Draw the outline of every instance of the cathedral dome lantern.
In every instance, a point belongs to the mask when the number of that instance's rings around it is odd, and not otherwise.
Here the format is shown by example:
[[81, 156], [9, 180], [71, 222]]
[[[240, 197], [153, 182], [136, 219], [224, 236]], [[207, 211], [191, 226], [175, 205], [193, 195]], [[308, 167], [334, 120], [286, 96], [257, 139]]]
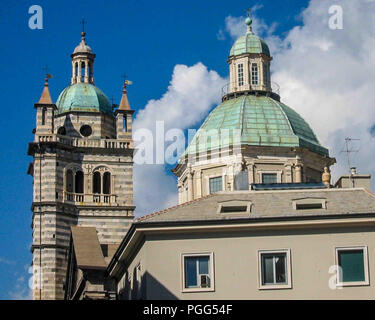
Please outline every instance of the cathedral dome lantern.
[[71, 85], [64, 89], [59, 96], [56, 104], [58, 108], [58, 114], [62, 114], [73, 111], [76, 112], [101, 112], [109, 115], [113, 115], [113, 108], [111, 103], [103, 91], [94, 85], [94, 61], [96, 56], [86, 42], [86, 34], [83, 30], [81, 33], [81, 41], [78, 46], [77, 45], [71, 55], [72, 61], [72, 70]]
[[81, 33], [81, 40], [80, 44], [76, 47], [71, 55], [72, 59], [72, 75], [71, 84], [80, 83], [89, 83], [94, 84], [93, 70], [95, 55], [90, 47], [86, 43], [85, 38], [86, 34], [83, 30]]
[[226, 86], [224, 99], [242, 92], [247, 92], [249, 91], [272, 95], [277, 98], [278, 92], [273, 92], [272, 89], [270, 75], [270, 63], [272, 59], [269, 48], [266, 42], [252, 31], [252, 21], [248, 15], [246, 20], [247, 30], [245, 34], [237, 39], [231, 49], [228, 60], [230, 71], [230, 83]]

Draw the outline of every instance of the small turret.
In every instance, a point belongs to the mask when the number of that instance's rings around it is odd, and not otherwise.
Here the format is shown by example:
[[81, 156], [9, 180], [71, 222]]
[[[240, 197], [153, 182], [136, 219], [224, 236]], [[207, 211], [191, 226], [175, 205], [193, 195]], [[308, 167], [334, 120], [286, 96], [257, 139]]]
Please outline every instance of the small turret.
[[[81, 40], [80, 44], [76, 47], [71, 55], [72, 59], [72, 73], [71, 84], [82, 83], [87, 83], [94, 84], [94, 77], [93, 73], [94, 61], [96, 55], [92, 51], [92, 50], [86, 43], [85, 38], [86, 34], [83, 29], [81, 33]], [[83, 23], [84, 26], [84, 20]]]
[[272, 94], [279, 99], [278, 92], [273, 93], [271, 88], [270, 69], [270, 63], [272, 59], [268, 46], [265, 41], [253, 33], [252, 28], [252, 21], [248, 12], [248, 16], [245, 21], [247, 26], [247, 30], [245, 34], [237, 39], [231, 49], [228, 61], [230, 70], [230, 82], [228, 87], [224, 89], [227, 96], [223, 97], [224, 100], [231, 97], [245, 92], [255, 94]]
[[48, 80], [53, 77], [49, 74], [46, 75], [44, 86], [41, 96], [38, 102], [34, 104], [34, 108], [37, 110], [36, 119], [35, 137], [35, 141], [38, 141], [38, 136], [43, 135], [53, 134], [54, 126], [54, 112], [57, 108], [55, 104], [52, 101], [51, 96], [49, 90], [49, 85]]
[[124, 80], [122, 95], [119, 107], [115, 112], [116, 120], [116, 125], [117, 139], [132, 139], [132, 116], [135, 110], [131, 110], [129, 101], [127, 95], [127, 86], [133, 83], [128, 80]]

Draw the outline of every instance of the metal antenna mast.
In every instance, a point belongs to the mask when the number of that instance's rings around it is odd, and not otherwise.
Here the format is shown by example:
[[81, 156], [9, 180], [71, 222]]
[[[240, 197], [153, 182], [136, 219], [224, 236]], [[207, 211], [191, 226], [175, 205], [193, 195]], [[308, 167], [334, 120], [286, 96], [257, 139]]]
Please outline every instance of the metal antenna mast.
[[350, 154], [352, 153], [356, 153], [360, 150], [358, 149], [355, 150], [350, 148], [350, 146], [349, 146], [352, 141], [358, 141], [361, 139], [355, 139], [348, 137], [346, 138], [345, 139], [345, 150], [340, 151], [343, 152], [345, 152], [347, 154], [347, 158], [349, 173], [351, 173], [351, 165]]

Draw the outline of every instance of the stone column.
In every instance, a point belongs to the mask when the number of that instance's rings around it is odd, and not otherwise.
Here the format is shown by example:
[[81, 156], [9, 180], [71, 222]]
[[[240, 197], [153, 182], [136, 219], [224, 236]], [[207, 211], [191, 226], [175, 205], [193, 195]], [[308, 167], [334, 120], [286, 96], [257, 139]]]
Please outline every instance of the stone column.
[[77, 83], [80, 83], [81, 81], [81, 66], [82, 62], [80, 60], [78, 63], [78, 72], [77, 79]]
[[296, 183], [301, 183], [302, 181], [302, 168], [300, 164], [298, 164], [295, 166], [296, 176]]
[[285, 182], [287, 183], [291, 183], [293, 182], [292, 173], [292, 164], [288, 163], [284, 165], [285, 175]]
[[188, 179], [188, 201], [192, 201], [194, 199], [193, 182], [193, 173], [191, 168], [191, 164], [188, 164], [188, 175], [187, 173]]
[[234, 191], [234, 168], [232, 164], [227, 167], [227, 188], [224, 189], [227, 191]]
[[195, 194], [195, 198], [199, 198], [202, 197], [202, 175], [201, 170], [197, 170], [195, 173], [196, 190]]
[[74, 84], [76, 82], [75, 67], [75, 62], [72, 62], [72, 73], [71, 84]]
[[254, 165], [253, 163], [249, 163], [248, 165], [247, 163], [248, 176], [249, 190], [251, 190], [251, 185], [255, 183], [254, 170]]
[[88, 63], [86, 60], [85, 65], [85, 69], [84, 82], [87, 83], [89, 82], [89, 78], [88, 67]]
[[181, 182], [178, 182], [178, 204], [181, 204], [182, 202], [182, 197], [183, 187]]

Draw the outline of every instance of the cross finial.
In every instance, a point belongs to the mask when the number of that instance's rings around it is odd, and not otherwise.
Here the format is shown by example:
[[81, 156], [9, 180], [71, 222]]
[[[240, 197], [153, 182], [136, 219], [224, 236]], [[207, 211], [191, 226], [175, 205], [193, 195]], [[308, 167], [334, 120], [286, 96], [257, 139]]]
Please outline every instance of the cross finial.
[[46, 65], [43, 70], [45, 71], [46, 75], [45, 80], [45, 84], [49, 85], [48, 84], [48, 79], [53, 77], [52, 76], [52, 75], [48, 73], [48, 65]]
[[84, 27], [85, 23], [86, 23], [84, 18], [83, 17], [81, 22], [82, 24], [82, 32], [85, 32]]
[[250, 10], [251, 12], [250, 8], [247, 8], [246, 12], [247, 10], [247, 17], [250, 17]]

